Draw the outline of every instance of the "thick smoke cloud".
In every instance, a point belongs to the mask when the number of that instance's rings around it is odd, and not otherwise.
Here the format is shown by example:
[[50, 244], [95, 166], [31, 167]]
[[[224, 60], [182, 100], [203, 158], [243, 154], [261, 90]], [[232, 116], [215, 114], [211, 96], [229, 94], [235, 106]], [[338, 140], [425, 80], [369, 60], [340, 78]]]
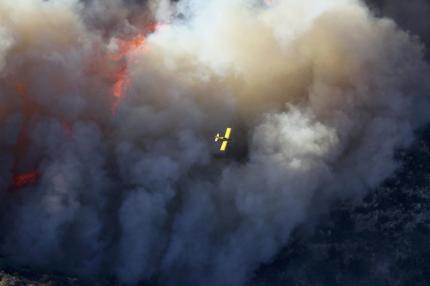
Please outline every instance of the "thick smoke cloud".
[[[293, 230], [326, 210], [337, 200], [359, 200], [396, 170], [395, 151], [413, 142], [413, 132], [428, 121], [429, 95], [429, 71], [420, 42], [387, 18], [376, 19], [361, 2], [350, 0], [297, 1], [191, 0], [171, 4], [163, 1], [128, 1], [20, 0], [0, 2], [0, 200], [1, 252], [11, 260], [51, 270], [59, 270], [90, 278], [112, 275], [124, 284], [135, 284], [141, 281], [156, 281], [163, 285], [244, 285], [258, 266], [271, 260], [288, 239]], [[230, 153], [220, 157], [211, 137], [228, 125], [234, 128]], [[41, 175], [35, 184], [10, 189], [15, 174], [36, 167]], [[121, 45], [140, 33], [147, 33], [144, 44], [137, 45], [120, 61]], [[113, 93], [119, 74], [126, 77], [124, 95], [119, 102]], [[163, 24], [146, 29], [155, 20]]]

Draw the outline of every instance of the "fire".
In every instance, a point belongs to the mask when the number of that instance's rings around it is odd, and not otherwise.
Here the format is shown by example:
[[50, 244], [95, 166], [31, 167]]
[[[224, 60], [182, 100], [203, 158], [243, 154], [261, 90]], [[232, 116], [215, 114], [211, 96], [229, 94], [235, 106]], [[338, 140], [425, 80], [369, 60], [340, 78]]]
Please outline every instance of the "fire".
[[128, 40], [119, 39], [117, 43], [118, 43], [118, 48], [116, 52], [111, 56], [111, 60], [119, 66], [114, 76], [114, 83], [112, 88], [112, 92], [114, 96], [114, 101], [112, 105], [112, 111], [114, 115], [120, 102], [124, 95], [124, 91], [128, 82], [129, 78], [127, 65], [126, 58], [128, 54], [143, 46], [145, 43], [145, 34], [153, 33], [167, 26], [167, 24], [160, 23], [154, 22], [150, 22], [145, 28], [142, 33], [139, 34], [133, 38]]
[[[41, 111], [37, 106], [37, 104], [33, 101], [29, 95], [28, 88], [25, 82], [19, 81], [14, 84], [15, 93], [16, 92], [20, 99], [20, 111], [23, 116], [23, 120], [14, 149], [15, 159], [12, 171], [13, 173], [13, 181], [10, 190], [14, 190], [31, 185], [36, 184], [42, 173], [36, 168], [27, 172], [22, 172], [22, 162], [26, 162], [27, 151], [31, 141], [29, 137], [29, 132], [31, 127], [31, 123], [34, 118], [40, 115]], [[71, 122], [63, 121], [63, 129], [66, 136], [72, 137], [74, 132]]]
[[[13, 168], [13, 182], [10, 189], [14, 190], [36, 184], [42, 173], [37, 168], [27, 172], [22, 172], [20, 166], [25, 160], [29, 144], [31, 144], [28, 133], [31, 126], [31, 122], [38, 113], [37, 104], [35, 104], [29, 95], [28, 88], [25, 82], [21, 81], [17, 81], [11, 85], [20, 99], [20, 110], [23, 116], [23, 121], [14, 150], [15, 156], [15, 160]], [[114, 114], [124, 94], [125, 88], [129, 79], [127, 64], [127, 55], [142, 46], [145, 41], [145, 35], [141, 34], [129, 40], [118, 40], [118, 50], [109, 58], [117, 67], [113, 77], [113, 83], [112, 92], [115, 99], [111, 107]], [[66, 136], [71, 137], [74, 133], [72, 124], [68, 122], [64, 121], [63, 128]], [[157, 30], [157, 25], [152, 28]]]
[[128, 72], [126, 67], [123, 67], [117, 72], [113, 89], [113, 93], [116, 98], [121, 98], [123, 95], [125, 85], [128, 78]]
[[14, 175], [13, 180], [13, 187], [18, 188], [20, 188], [35, 184], [40, 176], [41, 175], [39, 171], [38, 170], [34, 170], [27, 173], [18, 174]]
[[112, 56], [112, 60], [120, 65], [115, 75], [113, 89], [112, 91], [115, 98], [112, 108], [112, 112], [115, 113], [118, 106], [124, 94], [124, 91], [128, 81], [128, 72], [126, 60], [126, 56], [131, 52], [137, 49], [143, 45], [145, 41], [145, 36], [141, 34], [130, 40], [119, 40], [118, 47], [118, 51]]
[[119, 54], [123, 56], [125, 56], [130, 52], [138, 48], [143, 45], [145, 41], [145, 37], [141, 34], [130, 40], [121, 40], [119, 44]]
[[[11, 187], [13, 190], [37, 183], [41, 173], [37, 168], [27, 172], [21, 172], [22, 164], [25, 160], [30, 143], [29, 132], [32, 120], [40, 113], [36, 104], [29, 95], [28, 87], [24, 81], [15, 81], [11, 86], [15, 91], [20, 100], [20, 111], [23, 115], [23, 119], [16, 144], [14, 148], [15, 160], [13, 167], [13, 183]], [[126, 58], [129, 53], [137, 49], [143, 45], [145, 41], [144, 35], [139, 35], [130, 40], [118, 40], [118, 50], [111, 56], [111, 60], [118, 67], [114, 73], [112, 91], [115, 98], [112, 108], [114, 114], [124, 94], [124, 91], [128, 81], [128, 72]], [[69, 137], [73, 136], [73, 126], [69, 122], [63, 121], [63, 127], [65, 135]]]
[[20, 110], [23, 115], [23, 120], [22, 124], [14, 150], [15, 156], [15, 160], [13, 170], [13, 188], [21, 188], [36, 183], [41, 174], [38, 170], [33, 170], [29, 172], [23, 173], [17, 171], [22, 161], [24, 161], [27, 151], [28, 146], [30, 143], [29, 135], [28, 135], [32, 119], [35, 115], [36, 111], [35, 105], [29, 96], [28, 89], [24, 82], [19, 81], [15, 83], [15, 92], [19, 95], [20, 99]]

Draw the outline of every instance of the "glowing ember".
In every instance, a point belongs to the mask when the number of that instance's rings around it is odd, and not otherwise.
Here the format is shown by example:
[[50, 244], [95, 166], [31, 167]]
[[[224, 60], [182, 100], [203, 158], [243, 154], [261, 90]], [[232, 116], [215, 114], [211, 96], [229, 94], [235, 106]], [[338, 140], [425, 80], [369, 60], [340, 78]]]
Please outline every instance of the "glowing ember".
[[15, 188], [20, 188], [36, 184], [38, 179], [40, 176], [41, 175], [39, 171], [38, 170], [34, 170], [28, 173], [18, 174], [13, 177], [13, 183]]

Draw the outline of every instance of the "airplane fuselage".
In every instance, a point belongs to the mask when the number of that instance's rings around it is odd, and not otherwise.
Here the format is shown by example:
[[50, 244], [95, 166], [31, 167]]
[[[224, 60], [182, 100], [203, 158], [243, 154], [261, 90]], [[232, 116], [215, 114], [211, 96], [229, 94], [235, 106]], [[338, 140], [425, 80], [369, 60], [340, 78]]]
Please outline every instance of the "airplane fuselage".
[[231, 128], [229, 126], [226, 130], [225, 134], [224, 136], [220, 136], [219, 132], [215, 137], [215, 142], [221, 141], [222, 143], [220, 147], [220, 151], [224, 152], [226, 150], [228, 142], [230, 141], [231, 132]]

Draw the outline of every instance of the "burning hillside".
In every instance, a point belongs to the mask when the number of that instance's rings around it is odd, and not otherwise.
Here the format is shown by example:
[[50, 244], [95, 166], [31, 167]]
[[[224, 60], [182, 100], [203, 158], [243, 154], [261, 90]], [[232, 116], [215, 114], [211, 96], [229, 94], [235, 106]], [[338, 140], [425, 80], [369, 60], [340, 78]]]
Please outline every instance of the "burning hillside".
[[[359, 200], [397, 170], [394, 151], [412, 144], [414, 131], [429, 120], [429, 66], [424, 60], [421, 44], [389, 19], [376, 19], [363, 3], [353, 0], [289, 0], [267, 1], [230, 0], [137, 1], [19, 0], [0, 2], [0, 195], [1, 253], [14, 262], [86, 277], [114, 277], [124, 284], [154, 281], [163, 285], [244, 285], [258, 266], [270, 260], [287, 242], [292, 231], [328, 209], [335, 200]], [[211, 137], [227, 125], [236, 128], [232, 154], [220, 158]]]

